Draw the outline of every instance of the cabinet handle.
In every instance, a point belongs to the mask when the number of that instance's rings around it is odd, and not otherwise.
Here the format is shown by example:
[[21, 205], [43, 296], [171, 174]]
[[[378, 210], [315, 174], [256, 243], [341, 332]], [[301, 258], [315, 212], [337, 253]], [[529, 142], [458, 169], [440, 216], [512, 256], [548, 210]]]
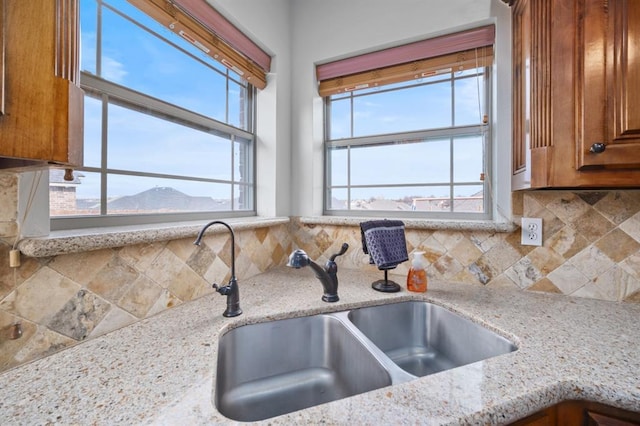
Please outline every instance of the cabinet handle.
[[593, 143], [589, 151], [596, 154], [604, 152], [606, 148], [606, 145], [603, 143], [598, 142], [598, 143]]

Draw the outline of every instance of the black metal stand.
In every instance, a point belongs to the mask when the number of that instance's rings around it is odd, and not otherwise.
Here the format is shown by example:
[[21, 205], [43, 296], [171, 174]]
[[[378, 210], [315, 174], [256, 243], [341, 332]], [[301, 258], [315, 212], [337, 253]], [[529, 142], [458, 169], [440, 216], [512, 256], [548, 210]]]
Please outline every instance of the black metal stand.
[[401, 288], [399, 284], [393, 281], [388, 281], [388, 270], [384, 270], [384, 280], [378, 280], [372, 283], [372, 288], [378, 291], [383, 292], [399, 292]]

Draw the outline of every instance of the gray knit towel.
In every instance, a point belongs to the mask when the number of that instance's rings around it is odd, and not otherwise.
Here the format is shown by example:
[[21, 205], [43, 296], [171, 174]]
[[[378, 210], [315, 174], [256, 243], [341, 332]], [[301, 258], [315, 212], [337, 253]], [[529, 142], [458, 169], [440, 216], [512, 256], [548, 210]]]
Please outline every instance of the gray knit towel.
[[399, 264], [408, 260], [408, 256], [403, 222], [398, 220], [385, 220], [364, 221], [360, 225], [364, 253], [370, 255], [370, 264], [376, 264], [377, 268], [382, 270], [395, 268]]

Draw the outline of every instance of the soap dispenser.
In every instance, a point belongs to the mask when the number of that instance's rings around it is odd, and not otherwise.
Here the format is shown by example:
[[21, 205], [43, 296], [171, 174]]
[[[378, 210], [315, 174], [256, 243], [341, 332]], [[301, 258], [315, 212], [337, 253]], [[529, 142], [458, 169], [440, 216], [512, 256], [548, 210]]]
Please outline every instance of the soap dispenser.
[[413, 252], [413, 260], [407, 276], [407, 290], [415, 292], [427, 292], [427, 276], [425, 267], [426, 263], [423, 256], [425, 252], [419, 251]]

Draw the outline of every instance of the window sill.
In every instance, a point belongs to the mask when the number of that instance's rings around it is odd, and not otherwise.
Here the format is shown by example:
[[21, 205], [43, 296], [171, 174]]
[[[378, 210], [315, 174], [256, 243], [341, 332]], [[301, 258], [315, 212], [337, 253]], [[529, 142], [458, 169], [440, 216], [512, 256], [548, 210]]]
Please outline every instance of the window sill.
[[[423, 219], [410, 219], [402, 218], [406, 229], [444, 230], [451, 231], [477, 231], [507, 233], [512, 232], [518, 228], [513, 222], [497, 222], [489, 220], [479, 220], [475, 221], [471, 220], [445, 220]], [[299, 220], [301, 224], [317, 225], [358, 226], [361, 222], [376, 219], [372, 217], [356, 217], [334, 216], [312, 216], [310, 217], [300, 217]]]
[[[24, 255], [37, 258], [109, 248], [194, 237], [208, 221], [195, 221], [193, 222], [182, 222], [137, 226], [127, 226], [104, 228], [90, 228], [78, 230], [53, 231], [48, 237], [25, 238], [17, 246]], [[285, 217], [266, 218], [262, 217], [252, 217], [248, 218], [224, 219], [235, 230], [243, 230], [285, 224], [289, 223], [289, 218]], [[212, 227], [207, 232], [216, 233], [227, 232], [224, 227]]]

